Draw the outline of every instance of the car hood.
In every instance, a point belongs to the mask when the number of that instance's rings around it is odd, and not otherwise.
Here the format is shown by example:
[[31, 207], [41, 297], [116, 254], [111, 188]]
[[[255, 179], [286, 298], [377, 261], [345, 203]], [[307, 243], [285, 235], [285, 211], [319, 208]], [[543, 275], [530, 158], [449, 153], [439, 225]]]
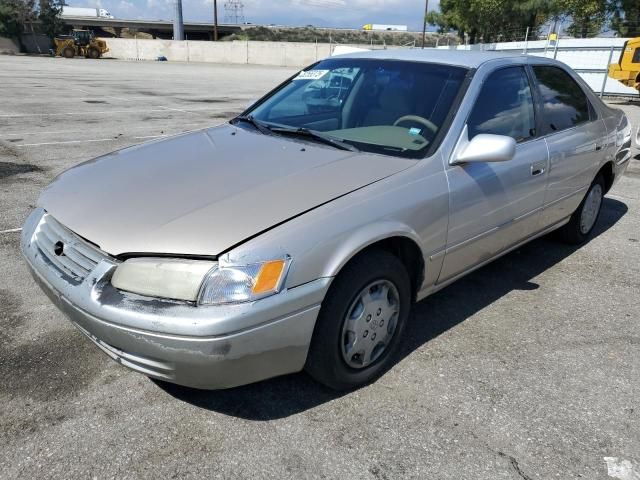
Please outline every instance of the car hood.
[[71, 230], [113, 255], [140, 253], [199, 255], [217, 255], [251, 237], [291, 218], [329, 201], [414, 165], [415, 160], [339, 150], [329, 147], [262, 134], [229, 125], [193, 132], [124, 149], [81, 164], [62, 173], [42, 193], [38, 204]]

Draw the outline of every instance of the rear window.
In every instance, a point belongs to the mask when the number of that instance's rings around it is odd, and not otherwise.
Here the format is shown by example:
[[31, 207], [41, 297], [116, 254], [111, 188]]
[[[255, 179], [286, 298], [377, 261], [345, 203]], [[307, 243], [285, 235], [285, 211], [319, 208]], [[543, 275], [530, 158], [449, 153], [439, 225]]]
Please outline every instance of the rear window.
[[585, 93], [577, 82], [563, 69], [552, 66], [534, 66], [533, 70], [538, 81], [543, 104], [543, 122], [550, 131], [558, 131], [570, 128], [590, 120], [589, 103]]

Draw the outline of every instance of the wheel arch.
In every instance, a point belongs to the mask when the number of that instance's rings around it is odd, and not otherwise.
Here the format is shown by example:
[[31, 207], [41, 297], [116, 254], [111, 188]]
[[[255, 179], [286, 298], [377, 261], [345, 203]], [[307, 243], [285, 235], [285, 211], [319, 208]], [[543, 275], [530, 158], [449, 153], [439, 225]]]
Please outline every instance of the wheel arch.
[[614, 182], [615, 176], [614, 169], [614, 165], [612, 161], [609, 161], [603, 165], [600, 169], [596, 175], [602, 175], [605, 182], [605, 193], [607, 193], [611, 188]]
[[385, 222], [369, 226], [356, 232], [343, 242], [328, 263], [323, 276], [335, 277], [349, 263], [355, 258], [365, 254], [370, 250], [378, 248], [389, 252], [396, 256], [404, 265], [410, 278], [412, 289], [413, 300], [415, 300], [417, 293], [420, 289], [425, 277], [425, 264], [423, 252], [417, 233], [407, 226], [390, 222]]

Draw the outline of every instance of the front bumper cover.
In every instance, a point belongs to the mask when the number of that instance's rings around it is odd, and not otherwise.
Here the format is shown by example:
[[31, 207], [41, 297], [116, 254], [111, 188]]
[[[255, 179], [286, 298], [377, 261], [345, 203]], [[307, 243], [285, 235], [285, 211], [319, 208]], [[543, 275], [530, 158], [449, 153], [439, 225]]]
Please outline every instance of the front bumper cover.
[[23, 254], [36, 281], [57, 307], [67, 315], [74, 324], [104, 352], [123, 365], [151, 377], [191, 387], [212, 389], [233, 387], [284, 374], [300, 371], [304, 365], [320, 305], [331, 279], [323, 278], [252, 303], [225, 306], [199, 307], [189, 303], [145, 297], [116, 290], [109, 281], [118, 262], [114, 259], [102, 259], [81, 283], [72, 283], [47, 258], [32, 237], [45, 211], [38, 209], [31, 214], [24, 226], [21, 244]]

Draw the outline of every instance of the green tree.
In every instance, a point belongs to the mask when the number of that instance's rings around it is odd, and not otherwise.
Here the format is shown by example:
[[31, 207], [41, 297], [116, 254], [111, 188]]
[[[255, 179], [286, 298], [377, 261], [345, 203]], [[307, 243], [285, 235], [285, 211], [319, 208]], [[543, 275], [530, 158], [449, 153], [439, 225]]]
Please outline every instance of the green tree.
[[40, 0], [40, 7], [38, 17], [41, 23], [41, 31], [51, 39], [64, 32], [64, 24], [60, 16], [62, 11], [63, 0]]
[[611, 22], [612, 29], [621, 37], [636, 37], [640, 36], [640, 2], [637, 0], [613, 0], [609, 5], [609, 10], [612, 15]]
[[607, 0], [560, 0], [559, 4], [561, 11], [570, 17], [572, 22], [566, 30], [573, 36], [581, 38], [594, 37], [600, 33], [604, 24], [606, 23], [609, 6]]
[[430, 12], [427, 17], [427, 21], [438, 26], [441, 31], [456, 30], [463, 41], [467, 36], [470, 43], [495, 41], [500, 40], [523, 40], [528, 26], [530, 35], [534, 35], [542, 24], [554, 13], [558, 10], [557, 5], [560, 0], [440, 0], [440, 12]]
[[0, 36], [2, 36], [19, 39], [24, 29], [25, 24], [34, 20], [34, 5], [33, 0], [0, 0]]
[[551, 18], [559, 15], [562, 13], [560, 4], [558, 0], [523, 0], [521, 1], [515, 1], [515, 12], [520, 15], [527, 26], [537, 29]]

